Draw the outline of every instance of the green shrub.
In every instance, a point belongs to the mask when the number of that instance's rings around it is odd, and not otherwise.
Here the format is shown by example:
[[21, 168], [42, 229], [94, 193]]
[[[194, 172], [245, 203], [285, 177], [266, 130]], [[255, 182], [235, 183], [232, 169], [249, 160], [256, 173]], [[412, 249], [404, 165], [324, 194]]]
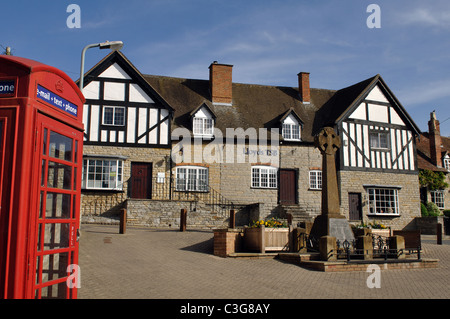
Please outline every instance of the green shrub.
[[439, 209], [436, 204], [432, 202], [428, 202], [427, 204], [428, 216], [439, 216], [441, 213]]
[[428, 210], [425, 204], [423, 203], [421, 203], [421, 216], [423, 217], [427, 217], [428, 215]]

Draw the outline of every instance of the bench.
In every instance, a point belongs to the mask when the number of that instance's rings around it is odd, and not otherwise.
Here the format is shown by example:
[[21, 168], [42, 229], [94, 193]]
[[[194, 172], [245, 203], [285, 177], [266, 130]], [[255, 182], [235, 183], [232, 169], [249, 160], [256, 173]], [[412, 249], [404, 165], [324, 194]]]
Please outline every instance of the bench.
[[412, 253], [416, 252], [418, 255], [418, 259], [420, 259], [421, 247], [421, 234], [420, 230], [414, 231], [406, 231], [394, 230], [393, 233], [394, 236], [401, 236], [404, 238], [405, 244], [405, 250], [407, 250], [411, 253]]

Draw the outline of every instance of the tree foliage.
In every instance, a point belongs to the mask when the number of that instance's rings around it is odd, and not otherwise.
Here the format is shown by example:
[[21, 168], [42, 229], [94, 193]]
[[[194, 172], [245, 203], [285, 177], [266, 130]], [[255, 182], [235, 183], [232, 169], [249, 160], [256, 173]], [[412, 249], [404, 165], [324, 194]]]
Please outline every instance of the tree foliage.
[[447, 188], [449, 185], [445, 181], [445, 174], [442, 172], [435, 172], [428, 170], [421, 170], [419, 173], [419, 182], [421, 187], [425, 187], [429, 190], [432, 191]]

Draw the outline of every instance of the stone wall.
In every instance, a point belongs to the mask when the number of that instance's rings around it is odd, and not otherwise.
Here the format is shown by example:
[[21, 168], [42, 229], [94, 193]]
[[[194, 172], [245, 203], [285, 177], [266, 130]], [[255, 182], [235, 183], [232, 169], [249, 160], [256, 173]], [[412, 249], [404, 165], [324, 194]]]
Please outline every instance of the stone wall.
[[[420, 207], [420, 197], [418, 183], [418, 174], [385, 173], [356, 171], [338, 171], [338, 178], [340, 185], [340, 194], [341, 214], [349, 218], [349, 210], [348, 193], [361, 193], [362, 203], [362, 212], [363, 222], [368, 223], [381, 223], [395, 230], [407, 230], [415, 228], [414, 218], [421, 216]], [[398, 216], [393, 217], [389, 216], [368, 216], [368, 196], [366, 190], [363, 185], [400, 186], [398, 192], [399, 208], [400, 212]]]
[[421, 234], [428, 235], [436, 235], [437, 233], [437, 224], [439, 223], [442, 225], [443, 229], [443, 234], [446, 234], [444, 226], [447, 224], [444, 220], [449, 217], [440, 216], [438, 217], [420, 217], [415, 219], [415, 224], [417, 229], [421, 231]]
[[[230, 206], [223, 209], [215, 209], [210, 205], [197, 201], [184, 201], [154, 200], [128, 199], [125, 206], [127, 210], [127, 224], [149, 227], [176, 228], [180, 228], [180, 216], [182, 208], [187, 210], [187, 229], [206, 229], [225, 228], [229, 227]], [[242, 226], [248, 224], [248, 210], [246, 206], [238, 206], [234, 208], [236, 212], [236, 226]]]
[[[314, 217], [321, 213], [321, 191], [309, 189], [309, 171], [322, 169], [322, 158], [319, 151], [310, 144], [284, 144], [275, 148], [275, 152], [268, 156], [251, 157], [247, 152], [248, 144], [233, 144], [233, 158], [227, 158], [225, 152], [215, 160], [208, 156], [214, 153], [209, 143], [199, 144], [203, 156], [197, 164], [194, 156], [177, 165], [200, 165], [208, 168], [209, 186], [237, 206], [236, 225], [246, 225], [251, 221], [279, 215], [281, 210], [278, 201], [278, 189], [252, 188], [252, 165], [266, 165], [281, 168], [295, 169], [297, 173], [298, 206]], [[390, 226], [394, 229], [413, 227], [415, 217], [420, 217], [420, 199], [417, 174], [384, 173], [363, 171], [338, 171], [338, 179], [342, 214], [348, 217], [348, 192], [361, 193], [363, 204], [363, 221], [367, 223], [375, 221]], [[103, 217], [118, 221], [118, 215], [128, 197], [128, 182], [131, 172], [131, 162], [144, 162], [153, 163], [153, 177], [156, 178], [158, 173], [163, 172], [167, 180], [176, 174], [176, 162], [171, 164], [164, 159], [171, 155], [169, 149], [94, 146], [86, 145], [83, 150], [85, 155], [110, 155], [127, 157], [124, 161], [124, 185], [122, 191], [82, 191], [82, 221], [97, 219]], [[144, 201], [138, 205], [138, 201], [133, 201], [128, 211], [133, 214], [140, 224], [161, 227], [179, 227], [179, 216], [181, 208], [186, 208], [193, 226], [212, 228], [227, 224], [229, 215], [218, 217], [210, 214], [211, 208], [201, 201], [179, 201], [168, 202], [154, 196], [152, 201]], [[400, 217], [377, 217], [367, 216], [367, 194], [363, 184], [396, 185], [401, 187], [399, 191]], [[257, 149], [263, 153], [271, 147], [258, 144]], [[198, 154], [193, 148], [193, 155]]]
[[117, 219], [121, 208], [124, 208], [124, 203], [128, 196], [128, 182], [131, 175], [131, 162], [152, 163], [152, 173], [154, 180], [159, 172], [164, 172], [167, 179], [170, 175], [169, 166], [165, 160], [165, 156], [170, 156], [170, 149], [147, 148], [127, 147], [94, 146], [90, 145], [85, 145], [83, 151], [84, 156], [88, 155], [89, 157], [102, 156], [118, 156], [126, 158], [123, 162], [123, 190], [82, 190], [81, 203], [81, 211], [82, 221], [97, 219], [100, 217]]
[[289, 144], [291, 145], [283, 145], [280, 149], [281, 154], [280, 157], [280, 168], [288, 168], [297, 169], [298, 175], [297, 177], [298, 181], [298, 204], [311, 216], [316, 216], [321, 214], [321, 200], [322, 194], [321, 190], [310, 189], [309, 176], [309, 172], [312, 170], [322, 170], [322, 157], [318, 149], [311, 145], [303, 145], [294, 144], [296, 145]]

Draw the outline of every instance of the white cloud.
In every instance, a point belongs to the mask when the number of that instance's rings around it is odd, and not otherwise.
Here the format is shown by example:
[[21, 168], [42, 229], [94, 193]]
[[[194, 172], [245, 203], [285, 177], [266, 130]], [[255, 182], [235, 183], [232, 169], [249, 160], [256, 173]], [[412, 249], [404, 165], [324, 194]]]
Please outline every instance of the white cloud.
[[412, 10], [401, 13], [398, 20], [400, 24], [406, 25], [427, 26], [442, 28], [450, 28], [450, 8], [446, 8], [440, 8], [436, 7], [430, 8], [416, 8]]
[[429, 82], [430, 83], [423, 83], [414, 87], [410, 87], [403, 89], [398, 90], [398, 94], [397, 95], [401, 97], [402, 104], [412, 106], [414, 107], [421, 106], [433, 100], [450, 97], [450, 79], [445, 79], [445, 80]]

